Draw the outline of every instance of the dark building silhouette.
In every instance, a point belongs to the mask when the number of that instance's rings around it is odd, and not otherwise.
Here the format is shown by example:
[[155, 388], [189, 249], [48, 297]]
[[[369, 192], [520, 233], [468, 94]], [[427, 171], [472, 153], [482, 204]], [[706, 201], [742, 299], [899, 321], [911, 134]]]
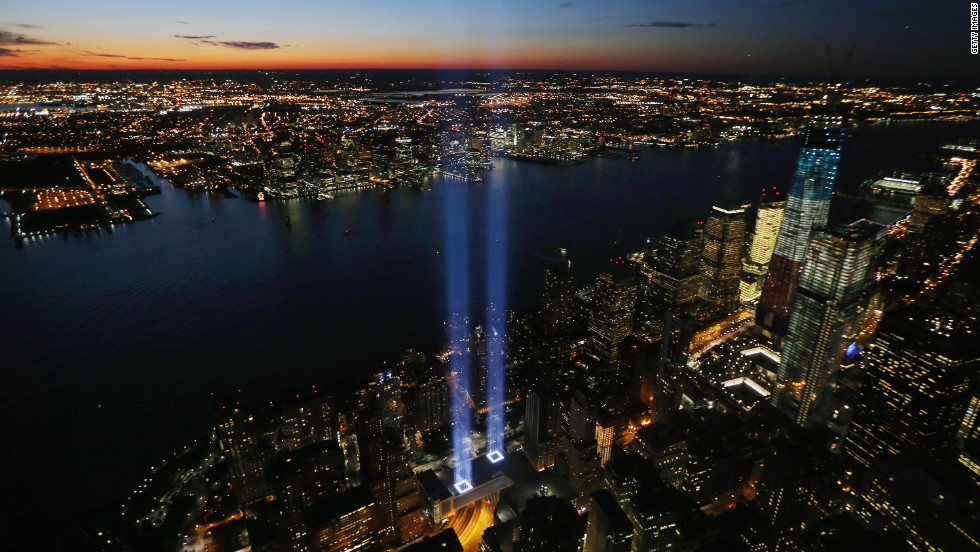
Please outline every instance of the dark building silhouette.
[[562, 417], [559, 399], [552, 388], [542, 386], [527, 392], [524, 431], [524, 452], [533, 467], [539, 471], [555, 465], [555, 455], [559, 453], [562, 447], [561, 430], [561, 423]]
[[[572, 341], [571, 330], [573, 311], [573, 300], [575, 292], [574, 283], [568, 262], [547, 267], [545, 277], [545, 287], [542, 298], [541, 316], [545, 337], [546, 358], [552, 369], [557, 370], [563, 364], [570, 360], [572, 353]], [[554, 381], [549, 383], [558, 384], [557, 379], [553, 377]]]
[[934, 454], [951, 451], [956, 443], [957, 431], [963, 422], [980, 367], [980, 352], [976, 332], [970, 332], [958, 320], [917, 308], [903, 308], [886, 314], [879, 326], [877, 337], [868, 354], [865, 379], [848, 433], [845, 451], [866, 466], [884, 454], [895, 454], [915, 448]]
[[694, 320], [685, 313], [676, 313], [668, 311], [665, 315], [664, 334], [661, 346], [660, 357], [658, 365], [654, 398], [653, 402], [657, 421], [670, 421], [680, 405], [681, 398], [680, 383], [680, 378], [686, 364], [691, 340], [694, 334]]
[[635, 317], [635, 309], [637, 294], [637, 281], [633, 270], [625, 264], [616, 264], [603, 271], [597, 278], [589, 326], [589, 334], [588, 343], [590, 352], [599, 360], [601, 365], [607, 367], [616, 362], [620, 344], [631, 332]]
[[662, 320], [664, 310], [673, 307], [687, 307], [696, 299], [700, 288], [701, 277], [700, 264], [702, 229], [695, 222], [685, 221], [676, 224], [644, 254], [641, 270], [645, 283], [642, 305], [644, 317], [654, 324], [659, 325]]
[[634, 531], [632, 523], [609, 491], [604, 489], [592, 494], [590, 500], [584, 552], [630, 552], [632, 548], [633, 535]]
[[521, 517], [519, 545], [522, 552], [577, 552], [585, 529], [584, 518], [580, 516], [570, 502], [553, 496], [536, 496], [527, 500], [525, 509]]

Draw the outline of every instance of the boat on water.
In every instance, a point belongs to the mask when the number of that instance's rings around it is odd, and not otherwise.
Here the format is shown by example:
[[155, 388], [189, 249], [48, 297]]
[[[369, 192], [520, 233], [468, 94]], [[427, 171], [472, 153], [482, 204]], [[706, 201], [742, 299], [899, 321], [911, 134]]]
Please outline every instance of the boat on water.
[[291, 220], [289, 216], [287, 215], [285, 219], [284, 226], [288, 228], [289, 227], [291, 227]]
[[348, 229], [347, 228], [344, 232], [344, 236], [349, 237], [353, 234], [352, 230]]

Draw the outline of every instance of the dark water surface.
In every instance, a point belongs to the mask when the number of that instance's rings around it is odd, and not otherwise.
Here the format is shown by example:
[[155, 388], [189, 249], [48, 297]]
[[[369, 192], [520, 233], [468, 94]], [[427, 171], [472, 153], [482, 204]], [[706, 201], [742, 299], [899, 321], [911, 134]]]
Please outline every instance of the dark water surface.
[[[520, 309], [534, 305], [542, 288], [544, 266], [565, 247], [581, 282], [593, 278], [605, 260], [637, 250], [680, 218], [704, 218], [713, 202], [754, 202], [761, 186], [788, 187], [800, 145], [798, 140], [736, 142], [712, 149], [645, 149], [639, 162], [598, 158], [570, 168], [501, 161], [484, 184], [433, 180], [433, 191], [367, 191], [341, 195], [333, 201], [298, 200], [262, 204], [175, 189], [165, 182], [162, 194], [146, 201], [160, 216], [152, 220], [113, 227], [115, 232], [38, 238], [17, 250], [9, 237], [0, 240], [0, 422], [6, 481], [72, 510], [100, 505], [129, 493], [152, 465], [194, 439], [205, 437], [239, 388], [242, 401], [267, 400], [315, 385], [332, 393], [344, 394], [407, 347], [433, 348], [443, 340], [444, 288], [442, 203], [446, 186], [468, 186], [474, 313], [482, 312], [485, 197], [496, 186], [506, 186], [509, 203], [509, 306]], [[858, 129], [846, 144], [839, 186], [851, 186], [884, 170], [920, 170], [929, 166], [928, 156], [945, 139], [980, 136], [978, 124], [918, 123]]]

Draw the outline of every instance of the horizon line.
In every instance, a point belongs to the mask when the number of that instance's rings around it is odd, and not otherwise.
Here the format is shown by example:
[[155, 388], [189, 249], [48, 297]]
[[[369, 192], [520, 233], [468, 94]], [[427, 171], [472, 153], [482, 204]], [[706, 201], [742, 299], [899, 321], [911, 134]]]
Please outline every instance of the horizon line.
[[[777, 78], [787, 78], [826, 82], [828, 76], [796, 73], [768, 73], [717, 71], [635, 69], [547, 68], [502, 68], [482, 67], [478, 68], [456, 67], [341, 67], [263, 68], [220, 67], [212, 68], [172, 68], [161, 67], [141, 68], [137, 67], [119, 68], [26, 67], [12, 68], [0, 68], [0, 74], [24, 72], [80, 72], [85, 73], [108, 72], [257, 72], [323, 71], [393, 71], [510, 72], [542, 72], [558, 74], [565, 73], [626, 74], [674, 75], [686, 75], [730, 77]], [[917, 79], [923, 81], [965, 81], [974, 79], [965, 76], [878, 75], [852, 75], [841, 80], [845, 81], [881, 79]]]

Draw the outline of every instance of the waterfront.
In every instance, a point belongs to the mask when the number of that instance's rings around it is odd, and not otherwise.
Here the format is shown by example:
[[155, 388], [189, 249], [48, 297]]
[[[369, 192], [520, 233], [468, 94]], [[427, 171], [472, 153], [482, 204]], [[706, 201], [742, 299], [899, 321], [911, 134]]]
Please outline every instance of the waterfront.
[[[265, 400], [314, 385], [342, 394], [407, 347], [435, 347], [442, 340], [442, 196], [445, 186], [468, 186], [471, 214], [472, 275], [482, 275], [484, 198], [489, 187], [508, 186], [510, 204], [511, 306], [523, 309], [536, 303], [546, 263], [566, 247], [580, 283], [592, 278], [608, 257], [633, 252], [679, 218], [703, 217], [712, 203], [727, 201], [753, 202], [760, 186], [787, 186], [794, 169], [799, 140], [741, 141], [710, 149], [648, 149], [636, 164], [616, 159], [593, 159], [569, 168], [501, 160], [484, 183], [435, 180], [431, 193], [404, 189], [343, 194], [330, 201], [300, 200], [262, 204], [163, 187], [163, 193], [146, 201], [161, 217], [114, 227], [113, 233], [52, 236], [29, 241], [18, 251], [11, 239], [0, 242], [3, 323], [2, 415], [7, 459], [28, 492], [49, 496], [76, 509], [99, 505], [132, 489], [149, 467], [207, 430], [240, 393], [242, 401]], [[853, 185], [883, 169], [915, 171], [926, 166], [924, 156], [943, 140], [978, 135], [976, 122], [960, 125], [916, 123], [858, 130], [845, 148], [841, 169], [841, 186]], [[476, 282], [474, 303], [481, 299], [482, 283]]]

